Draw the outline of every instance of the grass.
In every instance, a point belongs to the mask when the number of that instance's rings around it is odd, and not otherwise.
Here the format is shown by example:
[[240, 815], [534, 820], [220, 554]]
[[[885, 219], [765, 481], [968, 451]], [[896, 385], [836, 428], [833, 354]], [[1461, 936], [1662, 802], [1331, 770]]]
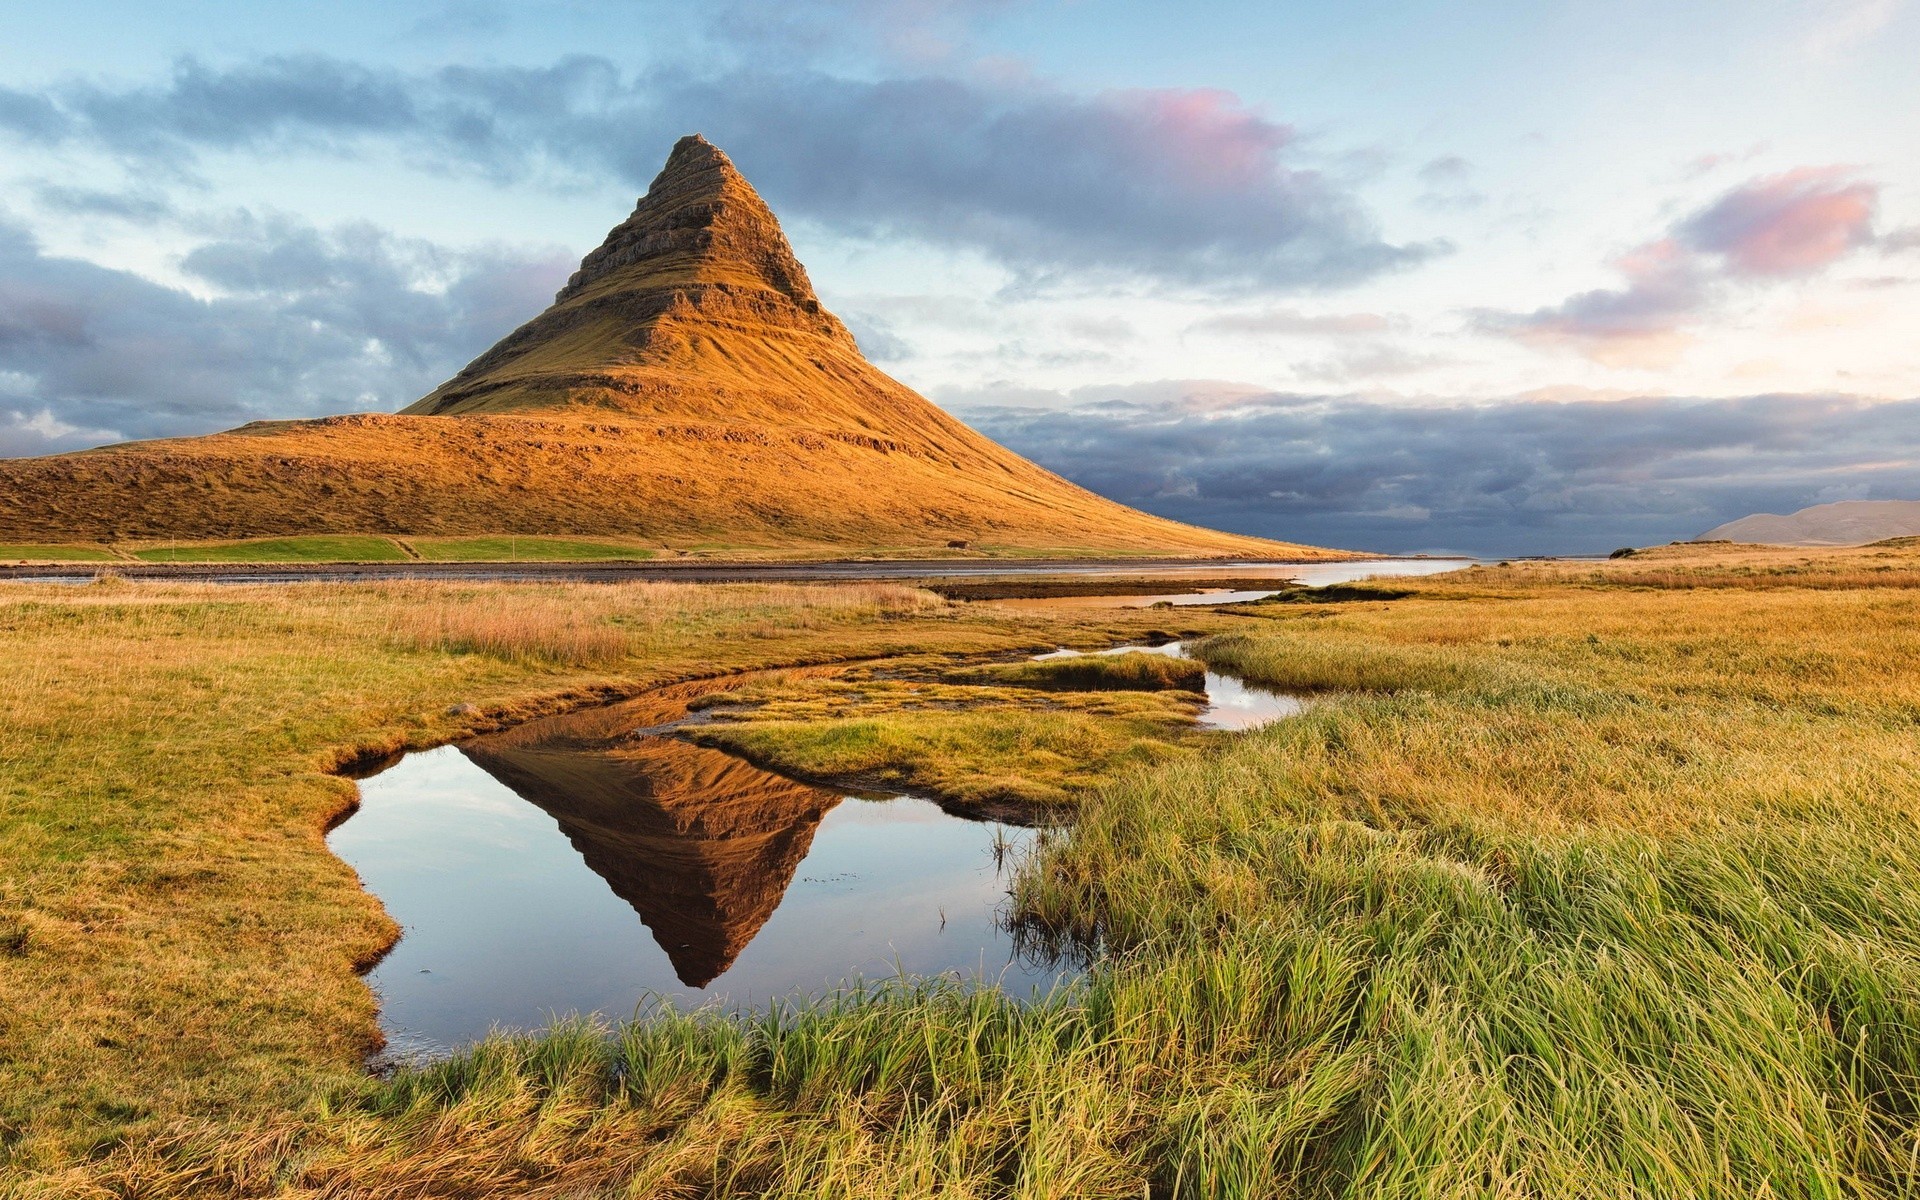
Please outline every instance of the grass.
[[[850, 781], [879, 788], [932, 794], [964, 807], [1000, 812], [1007, 805], [1069, 806], [1087, 791], [1129, 770], [1173, 758], [1188, 750], [1191, 705], [1142, 703], [1122, 713], [1012, 707], [982, 710], [891, 712], [823, 720], [786, 721], [767, 719], [697, 728], [691, 735], [699, 743], [733, 751], [761, 765], [801, 778]], [[981, 688], [980, 703], [991, 704], [1003, 698]]]
[[350, 809], [355, 791], [334, 767], [673, 680], [762, 667], [936, 651], [971, 654], [1050, 645], [1074, 636], [1121, 639], [1140, 633], [1123, 613], [1092, 632], [1035, 616], [951, 607], [930, 594], [895, 585], [797, 585], [406, 583], [219, 586], [109, 580], [88, 586], [0, 585], [0, 652], [14, 668], [0, 676], [0, 1010], [0, 1195], [21, 1172], [52, 1178], [47, 1195], [86, 1195], [94, 1185], [83, 1164], [118, 1147], [147, 1147], [189, 1115], [216, 1122], [230, 1138], [264, 1114], [301, 1111], [315, 1097], [364, 1091], [361, 1057], [376, 1041], [373, 1000], [354, 970], [379, 955], [396, 929], [321, 840], [326, 823]]
[[0, 543], [0, 561], [58, 562], [81, 561], [115, 561], [118, 557], [108, 548], [96, 546], [24, 544]]
[[610, 540], [558, 538], [554, 537], [497, 535], [481, 537], [414, 537], [407, 540], [422, 560], [438, 562], [566, 562], [589, 561], [639, 561], [654, 558], [657, 551], [640, 545]]
[[145, 562], [267, 563], [278, 562], [373, 562], [404, 561], [409, 557], [393, 540], [384, 537], [344, 535], [261, 539], [231, 542], [191, 543], [134, 549], [133, 557]]
[[[717, 721], [688, 731], [688, 737], [792, 776], [934, 796], [954, 807], [998, 814], [1067, 806], [1126, 772], [1192, 752], [1208, 738], [1193, 727], [1205, 667], [1157, 655], [1131, 654], [954, 669], [936, 656], [911, 656], [876, 667], [779, 676], [695, 702], [713, 711]], [[1059, 668], [1095, 661], [1114, 669], [1077, 673]], [[1188, 692], [1164, 686], [1169, 679], [1190, 682]]]
[[[138, 637], [182, 671], [205, 670], [172, 609], [214, 601], [120, 586], [4, 618], [57, 651], [0, 689], [9, 822], [2, 945], [24, 946], [1, 972], [9, 1143], [34, 1195], [1020, 1196], [1025, 1197], [1898, 1197], [1920, 1186], [1920, 592], [1902, 584], [1917, 556], [1698, 549], [1607, 564], [1532, 564], [1412, 581], [1399, 601], [1279, 605], [1216, 620], [1194, 654], [1273, 686], [1322, 693], [1304, 716], [1115, 773], [1079, 795], [1083, 817], [1018, 874], [1015, 911], [1033, 943], [1098, 949], [1087, 981], [1038, 1005], [911, 980], [752, 1015], [663, 1014], [609, 1031], [567, 1024], [540, 1038], [498, 1038], [440, 1065], [365, 1082], [345, 1062], [368, 1009], [337, 961], [380, 934], [379, 916], [311, 843], [331, 782], [288, 773], [287, 762], [362, 735], [369, 717], [344, 697], [381, 695], [391, 732], [410, 737], [409, 717], [472, 689], [476, 670], [503, 696], [532, 693], [528, 666], [433, 649], [384, 661], [386, 595], [312, 592], [246, 633], [227, 615], [220, 683], [236, 738], [136, 677], [71, 685], [116, 637]], [[1069, 636], [958, 609], [852, 620], [813, 642], [984, 649], [996, 640]], [[766, 659], [753, 618], [705, 614], [672, 625], [635, 652]], [[225, 741], [223, 774], [183, 788], [187, 750]], [[48, 1156], [90, 1122], [122, 1130], [90, 1158]], [[840, 678], [897, 709], [916, 679]], [[246, 682], [270, 630], [278, 649], [327, 643]], [[762, 704], [826, 711], [836, 694], [794, 689]], [[1085, 702], [1172, 701], [1172, 694], [1080, 693]], [[543, 669], [546, 690], [600, 676]], [[245, 1047], [190, 1036], [240, 1025]], [[229, 891], [244, 876], [262, 893], [243, 909]], [[137, 728], [185, 735], [163, 754]], [[1675, 582], [1653, 588], [1637, 580], [1652, 561]], [[334, 1068], [311, 1063], [338, 1036]], [[332, 640], [287, 634], [316, 622]], [[1886, 585], [1836, 584], [1866, 571]]]
[[1087, 656], [997, 665], [949, 676], [957, 681], [991, 683], [1002, 686], [1050, 690], [1120, 690], [1143, 691], [1174, 690], [1205, 692], [1205, 666], [1199, 662], [1143, 652], [1130, 652], [1122, 654]]
[[626, 631], [590, 611], [584, 612], [564, 598], [540, 598], [510, 606], [479, 605], [452, 598], [433, 604], [409, 608], [395, 615], [394, 644], [403, 650], [436, 650], [456, 654], [484, 654], [511, 663], [584, 667], [612, 664], [628, 656], [632, 640]]

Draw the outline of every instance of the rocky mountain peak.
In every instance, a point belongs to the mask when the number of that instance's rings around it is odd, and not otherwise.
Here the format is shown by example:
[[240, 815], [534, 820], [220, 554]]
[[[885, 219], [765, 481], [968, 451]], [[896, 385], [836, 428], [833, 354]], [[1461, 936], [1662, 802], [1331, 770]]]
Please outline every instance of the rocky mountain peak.
[[555, 300], [559, 304], [602, 286], [702, 283], [756, 284], [784, 296], [809, 313], [818, 312], [818, 300], [773, 213], [724, 152], [696, 133], [678, 140], [665, 165], [627, 219], [613, 229], [600, 247], [588, 254]]

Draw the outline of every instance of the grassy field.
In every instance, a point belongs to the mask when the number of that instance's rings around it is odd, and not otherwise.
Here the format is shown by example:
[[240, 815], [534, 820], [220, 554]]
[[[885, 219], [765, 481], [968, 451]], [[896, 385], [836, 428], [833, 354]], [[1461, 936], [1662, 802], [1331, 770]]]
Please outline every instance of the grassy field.
[[[50, 651], [0, 686], [7, 878], [0, 896], [0, 1129], [23, 1195], [98, 1195], [1775, 1197], [1912, 1196], [1920, 1178], [1920, 554], [1895, 547], [1846, 552], [1657, 551], [1605, 564], [1527, 564], [1394, 584], [1409, 594], [1181, 615], [1220, 634], [1193, 647], [1211, 665], [1322, 698], [1302, 716], [1250, 735], [1213, 737], [1075, 789], [1082, 819], [1018, 876], [1017, 911], [1033, 944], [1099, 950], [1086, 983], [1037, 1006], [912, 981], [741, 1020], [705, 1013], [492, 1041], [436, 1067], [369, 1082], [351, 1070], [371, 1013], [348, 968], [390, 931], [317, 838], [347, 789], [318, 770], [356, 746], [428, 742], [452, 731], [444, 706], [481, 695], [489, 712], [534, 711], [562, 692], [713, 666], [826, 656], [1120, 640], [1157, 615], [1101, 609], [1077, 630], [989, 606], [941, 607], [909, 592], [834, 608], [733, 588], [730, 604], [602, 599], [591, 611], [632, 638], [620, 660], [512, 653], [459, 650], [459, 615], [486, 611], [488, 593], [372, 588], [235, 593], [111, 585], [82, 595], [8, 589], [4, 631]], [[874, 675], [841, 682], [898, 711], [910, 682]], [[759, 710], [828, 704], [825, 693], [774, 689]], [[796, 719], [768, 753], [801, 753], [806, 723]], [[1179, 693], [1112, 692], [1082, 698], [1172, 702]]]
[[483, 537], [437, 538], [411, 537], [406, 541], [423, 560], [438, 562], [504, 562], [640, 561], [655, 557], [656, 550], [632, 543], [601, 539], [573, 539], [552, 537], [496, 535]]
[[227, 542], [186, 543], [135, 549], [131, 554], [139, 561], [157, 563], [179, 562], [240, 563], [373, 562], [404, 561], [409, 557], [395, 541], [386, 537], [347, 535], [275, 538]]
[[378, 955], [396, 931], [321, 840], [325, 825], [354, 804], [353, 785], [329, 773], [339, 764], [674, 680], [754, 667], [938, 651], [958, 653], [1050, 648], [1064, 637], [1120, 638], [1138, 633], [1126, 614], [1101, 614], [1109, 624], [1087, 631], [889, 585], [569, 585], [404, 583], [281, 587], [155, 584], [110, 580], [89, 586], [0, 585], [0, 652], [14, 668], [0, 675], [0, 1013], [0, 1152], [10, 1166], [68, 1163], [186, 1116], [257, 1114], [338, 1088], [360, 1088], [358, 1060], [376, 1039], [371, 998], [354, 969]]

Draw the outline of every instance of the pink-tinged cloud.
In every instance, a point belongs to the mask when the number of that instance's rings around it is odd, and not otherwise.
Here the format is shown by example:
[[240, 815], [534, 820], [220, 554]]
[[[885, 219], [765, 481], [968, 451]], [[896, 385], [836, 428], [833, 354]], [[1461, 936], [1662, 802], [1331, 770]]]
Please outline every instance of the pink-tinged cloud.
[[1853, 178], [1843, 168], [1802, 168], [1747, 183], [1680, 224], [1675, 233], [1694, 249], [1723, 256], [1727, 274], [1757, 277], [1793, 277], [1817, 273], [1874, 239], [1873, 224], [1879, 197], [1879, 185]]
[[1119, 127], [1154, 151], [1141, 165], [1170, 180], [1212, 190], [1237, 190], [1264, 187], [1280, 169], [1279, 154], [1293, 139], [1292, 127], [1269, 120], [1246, 106], [1236, 94], [1222, 89], [1130, 89], [1107, 92], [1100, 99]]
[[1581, 292], [1556, 305], [1525, 313], [1482, 312], [1476, 318], [1480, 327], [1536, 346], [1572, 349], [1597, 361], [1616, 366], [1660, 366], [1672, 362], [1687, 343], [1683, 332], [1709, 300], [1710, 281], [1697, 256], [1677, 239], [1668, 237], [1631, 249], [1612, 263], [1626, 279], [1626, 287]]
[[1535, 345], [1571, 349], [1609, 365], [1655, 366], [1670, 363], [1687, 346], [1689, 328], [1705, 319], [1732, 284], [1804, 278], [1823, 271], [1854, 250], [1877, 242], [1873, 227], [1880, 186], [1854, 177], [1843, 168], [1802, 168], [1748, 182], [1673, 225], [1667, 235], [1630, 250], [1612, 263], [1625, 279], [1624, 287], [1587, 291], [1531, 313], [1479, 312], [1475, 319], [1481, 329]]

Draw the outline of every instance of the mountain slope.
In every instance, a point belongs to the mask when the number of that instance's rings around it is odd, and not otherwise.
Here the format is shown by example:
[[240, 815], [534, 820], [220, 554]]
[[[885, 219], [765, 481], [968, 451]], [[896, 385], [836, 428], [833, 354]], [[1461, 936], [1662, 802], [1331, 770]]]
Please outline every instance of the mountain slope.
[[1753, 514], [1719, 526], [1700, 535], [1696, 540], [1725, 540], [1748, 543], [1817, 546], [1859, 545], [1894, 537], [1920, 535], [1920, 501], [1843, 501], [1807, 507], [1788, 515]]
[[1079, 488], [977, 434], [867, 363], [847, 329], [821, 306], [772, 213], [722, 152], [696, 136], [682, 139], [635, 212], [586, 258], [552, 305], [403, 413], [257, 423], [218, 435], [123, 445], [42, 459], [0, 461], [0, 541], [203, 539], [312, 533], [621, 535], [685, 545], [839, 551], [942, 548], [961, 541], [983, 550], [1330, 557], [1338, 553], [1204, 530], [1139, 513]]

